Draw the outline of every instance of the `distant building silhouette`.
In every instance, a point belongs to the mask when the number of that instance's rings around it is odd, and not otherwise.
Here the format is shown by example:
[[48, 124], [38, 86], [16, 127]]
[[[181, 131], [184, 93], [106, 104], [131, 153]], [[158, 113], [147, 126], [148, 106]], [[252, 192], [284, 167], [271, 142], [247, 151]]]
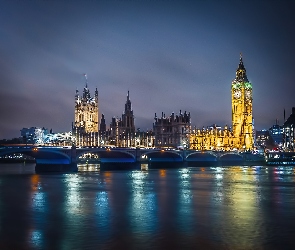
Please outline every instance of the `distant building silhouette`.
[[284, 141], [284, 147], [289, 150], [294, 151], [295, 147], [294, 142], [295, 136], [294, 138], [295, 128], [295, 107], [292, 107], [292, 112], [291, 114], [284, 123], [283, 127]]
[[283, 146], [284, 131], [283, 126], [281, 126], [277, 124], [273, 125], [273, 126], [269, 128], [269, 134], [273, 141], [275, 145], [279, 147]]

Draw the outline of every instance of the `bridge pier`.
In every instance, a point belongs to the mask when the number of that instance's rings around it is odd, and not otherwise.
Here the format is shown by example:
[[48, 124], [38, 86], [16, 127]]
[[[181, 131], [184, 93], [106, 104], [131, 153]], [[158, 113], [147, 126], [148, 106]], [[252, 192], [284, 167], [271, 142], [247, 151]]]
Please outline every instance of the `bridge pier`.
[[76, 149], [75, 145], [73, 145], [70, 152], [70, 159], [68, 160], [63, 159], [57, 160], [52, 160], [36, 159], [36, 163], [35, 170], [36, 173], [52, 173], [57, 172], [61, 173], [78, 172], [78, 170], [76, 158]]

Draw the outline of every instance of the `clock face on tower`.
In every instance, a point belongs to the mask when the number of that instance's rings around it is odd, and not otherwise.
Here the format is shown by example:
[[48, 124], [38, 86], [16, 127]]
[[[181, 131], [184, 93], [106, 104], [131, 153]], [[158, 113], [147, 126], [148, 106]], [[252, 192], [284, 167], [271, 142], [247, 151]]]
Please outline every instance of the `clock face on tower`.
[[250, 92], [249, 90], [245, 92], [245, 95], [246, 99], [251, 99], [251, 90]]
[[234, 92], [234, 97], [238, 99], [239, 98], [241, 97], [241, 92], [242, 91], [238, 90]]

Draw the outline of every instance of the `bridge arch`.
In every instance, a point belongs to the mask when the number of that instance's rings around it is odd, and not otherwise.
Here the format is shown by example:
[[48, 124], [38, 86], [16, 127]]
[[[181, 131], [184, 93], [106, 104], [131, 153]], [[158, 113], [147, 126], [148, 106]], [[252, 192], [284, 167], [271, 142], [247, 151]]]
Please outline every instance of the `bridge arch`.
[[31, 157], [34, 158], [37, 164], [67, 164], [71, 163], [71, 160], [70, 151], [66, 152], [61, 150], [55, 150], [51, 148], [30, 147], [9, 147], [7, 148], [2, 148], [0, 151], [0, 156], [11, 155], [11, 154], [20, 153]]
[[213, 152], [196, 151], [198, 152], [192, 152], [187, 154], [186, 159], [188, 161], [194, 161], [199, 162], [197, 161], [213, 162], [211, 161], [216, 162], [218, 158]]
[[238, 162], [242, 162], [243, 160], [243, 156], [238, 153], [224, 153], [226, 154], [222, 154], [220, 157], [221, 162], [234, 162], [232, 161]]

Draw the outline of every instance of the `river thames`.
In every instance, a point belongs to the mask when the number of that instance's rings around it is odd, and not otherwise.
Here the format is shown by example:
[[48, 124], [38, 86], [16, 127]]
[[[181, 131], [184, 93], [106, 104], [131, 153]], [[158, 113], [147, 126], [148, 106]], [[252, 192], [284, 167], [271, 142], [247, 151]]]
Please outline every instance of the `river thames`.
[[79, 167], [79, 173], [63, 174], [34, 174], [34, 164], [0, 164], [0, 249], [171, 249], [294, 249], [295, 221], [295, 166], [275, 167], [258, 166], [252, 167], [198, 167], [171, 169], [101, 171], [95, 166]]

